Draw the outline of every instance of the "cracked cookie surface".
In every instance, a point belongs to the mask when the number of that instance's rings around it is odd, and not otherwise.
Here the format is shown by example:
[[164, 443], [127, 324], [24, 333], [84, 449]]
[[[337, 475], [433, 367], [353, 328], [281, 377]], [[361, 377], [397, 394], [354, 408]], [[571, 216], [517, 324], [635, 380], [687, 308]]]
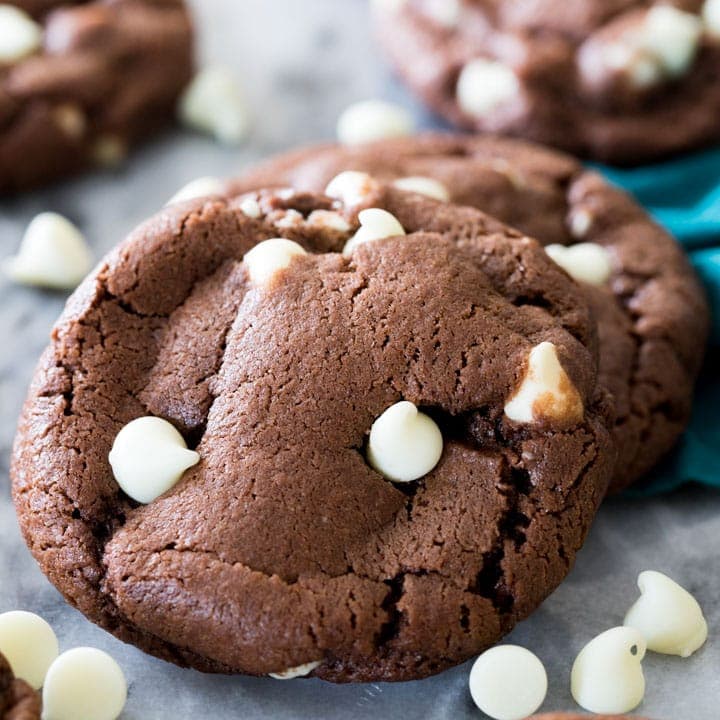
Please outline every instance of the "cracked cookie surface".
[[367, 172], [381, 181], [392, 182], [402, 178], [428, 177], [440, 182], [453, 203], [477, 207], [539, 240], [543, 245], [591, 242], [608, 249], [613, 271], [603, 287], [584, 285], [598, 320], [600, 340], [600, 383], [613, 393], [616, 407], [615, 440], [619, 450], [618, 465], [610, 490], [619, 491], [647, 473], [674, 445], [688, 422], [694, 383], [704, 355], [710, 313], [702, 290], [680, 246], [628, 197], [568, 156], [521, 141], [487, 137], [430, 134], [413, 138], [393, 139], [351, 149], [332, 145], [307, 148], [270, 160], [227, 185], [230, 194], [256, 186], [285, 185], [320, 191], [338, 173], [348, 170]]
[[12, 60], [0, 60], [0, 194], [21, 191], [94, 166], [113, 166], [123, 160], [130, 146], [171, 121], [174, 115], [177, 98], [193, 75], [192, 26], [183, 0], [99, 0], [95, 2], [59, 2], [55, 0], [14, 0], [11, 4], [34, 18], [41, 38], [37, 47]]
[[716, 0], [593, 0], [514, 2], [507, 0], [375, 0], [378, 38], [394, 68], [427, 105], [459, 128], [514, 135], [561, 148], [578, 155], [623, 165], [641, 163], [720, 142], [720, 129], [715, 119], [720, 111], [720, 17]]
[[23, 681], [15, 678], [9, 664], [4, 656], [0, 653], [0, 720], [40, 720], [41, 714], [41, 702], [39, 694]]
[[[603, 495], [614, 463], [607, 395], [596, 388], [596, 329], [581, 289], [553, 264], [536, 242], [471, 208], [459, 208], [378, 185], [372, 204], [393, 214], [408, 235], [360, 244], [348, 258], [339, 253], [358, 227], [357, 212], [325, 196], [266, 191], [228, 199], [201, 199], [168, 207], [119, 246], [71, 298], [37, 370], [20, 423], [12, 469], [14, 499], [25, 538], [45, 573], [74, 606], [118, 636], [166, 659], [208, 671], [266, 674], [307, 666], [312, 675], [333, 681], [401, 680], [426, 676], [463, 661], [497, 641], [556, 587], [569, 570]], [[141, 507], [122, 493], [113, 477], [107, 454], [124, 424], [149, 414], [171, 421], [201, 458], [167, 494]], [[393, 484], [372, 469], [365, 457], [368, 432], [377, 417], [399, 400], [411, 401], [434, 419], [443, 434], [444, 449], [437, 467], [415, 483]], [[510, 422], [502, 410], [521, 379], [531, 349], [552, 342], [581, 403], [581, 417], [567, 421]], [[259, 242], [282, 235], [307, 249], [268, 281], [257, 284], [242, 257]]]

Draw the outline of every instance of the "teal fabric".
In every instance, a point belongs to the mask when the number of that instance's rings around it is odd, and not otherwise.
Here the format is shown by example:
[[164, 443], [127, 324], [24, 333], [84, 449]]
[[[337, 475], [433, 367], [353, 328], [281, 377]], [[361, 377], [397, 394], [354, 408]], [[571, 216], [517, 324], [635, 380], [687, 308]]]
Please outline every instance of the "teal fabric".
[[694, 265], [706, 288], [713, 312], [713, 323], [708, 359], [698, 385], [691, 424], [675, 452], [641, 484], [628, 492], [635, 494], [647, 494], [667, 491], [692, 481], [720, 487], [720, 373], [717, 368], [720, 361], [720, 148], [657, 165], [628, 170], [604, 167], [597, 168], [611, 181], [629, 191], [640, 201], [659, 223], [665, 226], [686, 248]]

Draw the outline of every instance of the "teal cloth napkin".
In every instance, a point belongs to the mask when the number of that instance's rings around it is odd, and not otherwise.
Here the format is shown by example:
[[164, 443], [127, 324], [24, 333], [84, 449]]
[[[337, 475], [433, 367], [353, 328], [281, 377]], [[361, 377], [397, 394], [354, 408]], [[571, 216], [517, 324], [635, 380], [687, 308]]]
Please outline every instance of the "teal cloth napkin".
[[720, 487], [720, 373], [717, 368], [720, 361], [720, 148], [664, 163], [635, 169], [598, 168], [610, 181], [624, 188], [636, 197], [659, 223], [665, 226], [686, 248], [693, 264], [705, 285], [712, 310], [712, 331], [707, 361], [698, 385], [691, 423], [676, 450], [644, 481], [628, 492], [635, 494], [649, 494], [667, 491], [692, 481]]

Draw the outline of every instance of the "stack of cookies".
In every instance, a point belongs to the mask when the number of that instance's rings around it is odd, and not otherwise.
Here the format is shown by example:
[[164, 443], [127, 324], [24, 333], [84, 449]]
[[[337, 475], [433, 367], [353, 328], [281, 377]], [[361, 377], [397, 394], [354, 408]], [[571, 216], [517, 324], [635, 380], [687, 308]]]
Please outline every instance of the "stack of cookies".
[[[325, 144], [278, 156], [229, 181], [200, 182], [143, 224], [97, 265], [72, 296], [41, 359], [19, 422], [12, 463], [13, 495], [23, 534], [40, 567], [71, 604], [114, 635], [168, 661], [206, 671], [349, 682], [418, 679], [458, 664], [492, 646], [539, 606], [568, 574], [602, 500], [645, 477], [674, 446], [687, 424], [710, 319], [704, 293], [680, 246], [631, 199], [568, 154], [507, 136], [432, 133], [353, 144]], [[527, 136], [600, 159], [632, 163], [718, 139], [718, 12], [713, 1], [675, 7], [635, 2], [530, 3], [408, 2], [381, 3], [378, 18], [385, 44], [400, 70], [434, 108], [465, 128]], [[175, 31], [175, 83], [157, 103], [162, 108], [187, 78], [185, 16], [180, 3], [132, 3], [132, 13]], [[51, 14], [56, 42], [92, 48], [95, 2], [81, 21]], [[25, 176], [2, 175], [0, 186], [22, 187], [50, 175], [49, 166], [33, 165]], [[97, 114], [92, 148], [117, 126]], [[65, 102], [43, 114], [43, 124], [70, 116]], [[71, 138], [78, 160], [84, 164], [90, 147], [80, 136]], [[25, 66], [4, 81], [29, 82]], [[67, 153], [71, 145], [54, 142], [52, 153]], [[70, 43], [67, 22], [80, 23]]]

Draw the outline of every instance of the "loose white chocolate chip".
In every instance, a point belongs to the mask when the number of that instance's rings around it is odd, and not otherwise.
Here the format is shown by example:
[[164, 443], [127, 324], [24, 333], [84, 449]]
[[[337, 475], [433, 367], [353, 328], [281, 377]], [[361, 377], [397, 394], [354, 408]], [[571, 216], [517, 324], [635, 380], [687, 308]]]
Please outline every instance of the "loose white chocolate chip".
[[172, 424], [161, 418], [148, 416], [135, 419], [123, 427], [116, 437], [109, 455], [109, 460], [116, 480], [123, 491], [136, 501], [145, 504], [152, 502], [177, 484], [187, 469], [197, 464], [200, 459], [199, 454], [188, 449], [182, 436]]
[[5, 261], [5, 270], [12, 279], [19, 283], [56, 289], [74, 289], [90, 270], [92, 266], [92, 255], [83, 236], [77, 228], [65, 218], [55, 213], [46, 212], [36, 216], [26, 230], [17, 255]]
[[0, 4], [0, 64], [8, 64], [16, 62], [34, 53], [42, 46], [42, 28], [26, 13], [13, 5], [5, 4]]
[[511, 101], [520, 94], [520, 83], [515, 73], [509, 66], [497, 61], [479, 58], [469, 62], [461, 71], [457, 84], [457, 101], [462, 111], [471, 116], [481, 118], [490, 114], [503, 105]]
[[309, 675], [312, 671], [322, 664], [322, 661], [314, 661], [309, 663], [308, 663], [275, 673], [269, 673], [269, 676], [278, 680], [288, 680]]
[[511, 645], [499, 645], [480, 655], [473, 665], [469, 679], [470, 692], [474, 702], [480, 710], [495, 720], [522, 720], [533, 714], [542, 704], [547, 694], [548, 683], [546, 671], [541, 661], [533, 653], [522, 647]]
[[666, 575], [655, 571], [641, 572], [638, 578], [638, 586], [642, 595], [629, 610], [624, 621], [624, 625], [638, 630], [646, 640], [648, 649], [659, 653], [689, 657], [705, 643], [708, 633], [707, 623], [699, 605], [692, 595]]
[[716, 38], [720, 38], [720, 0], [706, 0], [706, 1], [703, 7], [702, 14], [706, 29], [710, 35]]
[[58, 655], [59, 649], [55, 633], [47, 622], [33, 613], [21, 611], [13, 611], [0, 614], [0, 651], [7, 659], [15, 676], [23, 680], [36, 690], [42, 686], [49, 667]]
[[48, 671], [43, 690], [43, 720], [116, 720], [121, 714], [127, 700], [127, 683], [122, 670], [115, 660], [106, 653], [98, 649], [86, 647], [79, 647], [63, 653], [55, 660]]
[[339, 201], [349, 208], [363, 203], [371, 194], [379, 189], [379, 185], [371, 176], [366, 173], [355, 171], [344, 171], [330, 181], [325, 190], [325, 194], [329, 197]]
[[315, 210], [308, 216], [307, 221], [309, 225], [333, 230], [344, 233], [349, 232], [351, 228], [350, 224], [346, 221], [344, 217], [337, 212], [324, 210]]
[[73, 103], [65, 103], [54, 108], [52, 112], [55, 122], [65, 135], [72, 139], [77, 140], [83, 137], [85, 133], [87, 124], [85, 114], [81, 107]]
[[270, 282], [276, 273], [287, 268], [295, 257], [308, 254], [297, 242], [281, 238], [273, 238], [259, 243], [243, 256], [243, 261], [247, 268], [251, 281], [258, 286]]
[[409, 135], [414, 130], [414, 123], [411, 115], [403, 108], [394, 104], [378, 100], [368, 100], [351, 105], [341, 114], [337, 124], [337, 138], [344, 145], [356, 145], [383, 139]]
[[450, 29], [458, 26], [461, 18], [462, 8], [460, 0], [426, 0], [423, 4], [423, 9], [427, 16], [444, 27]]
[[213, 177], [201, 177], [190, 182], [181, 188], [170, 200], [167, 204], [172, 204], [207, 196], [222, 195], [225, 189], [225, 185], [220, 179]]
[[612, 272], [612, 266], [609, 252], [603, 247], [595, 243], [587, 242], [568, 246], [553, 244], [545, 247], [545, 251], [551, 259], [577, 281], [599, 286], [604, 285], [610, 277]]
[[571, 673], [571, 688], [572, 696], [579, 705], [590, 712], [601, 714], [622, 714], [632, 711], [641, 703], [645, 690], [645, 682], [641, 664], [646, 652], [646, 643], [641, 633], [632, 628], [616, 627], [597, 636], [586, 645], [576, 658]]
[[248, 217], [255, 219], [261, 217], [262, 211], [258, 201], [254, 198], [246, 198], [240, 202], [240, 210]]
[[179, 117], [186, 126], [211, 135], [221, 142], [230, 145], [238, 144], [245, 139], [248, 129], [248, 121], [246, 105], [235, 79], [231, 72], [222, 67], [215, 66], [203, 69], [194, 78], [184, 92], [179, 103]]
[[362, 211], [357, 215], [361, 226], [354, 236], [348, 240], [343, 249], [343, 255], [347, 257], [361, 244], [372, 241], [399, 236], [405, 236], [406, 232], [395, 216], [384, 210], [376, 208], [371, 208]]
[[114, 168], [120, 165], [127, 155], [127, 148], [124, 141], [120, 137], [113, 135], [105, 135], [100, 137], [95, 141], [92, 152], [93, 159], [100, 166], [106, 168]]
[[509, 419], [519, 423], [532, 423], [543, 419], [571, 423], [580, 421], [583, 414], [583, 406], [581, 397], [559, 361], [555, 345], [549, 342], [542, 342], [531, 350], [528, 359], [526, 374], [520, 385], [505, 406], [504, 411]]
[[393, 182], [394, 187], [407, 192], [411, 192], [444, 202], [449, 202], [450, 196], [448, 189], [440, 182], [432, 178], [419, 176], [415, 176], [397, 179]]
[[437, 424], [427, 415], [418, 411], [417, 407], [411, 402], [401, 401], [389, 407], [376, 419], [371, 428], [367, 451], [367, 457], [370, 465], [387, 479], [397, 482], [410, 482], [418, 479], [432, 471], [439, 461], [443, 450], [443, 437]]

